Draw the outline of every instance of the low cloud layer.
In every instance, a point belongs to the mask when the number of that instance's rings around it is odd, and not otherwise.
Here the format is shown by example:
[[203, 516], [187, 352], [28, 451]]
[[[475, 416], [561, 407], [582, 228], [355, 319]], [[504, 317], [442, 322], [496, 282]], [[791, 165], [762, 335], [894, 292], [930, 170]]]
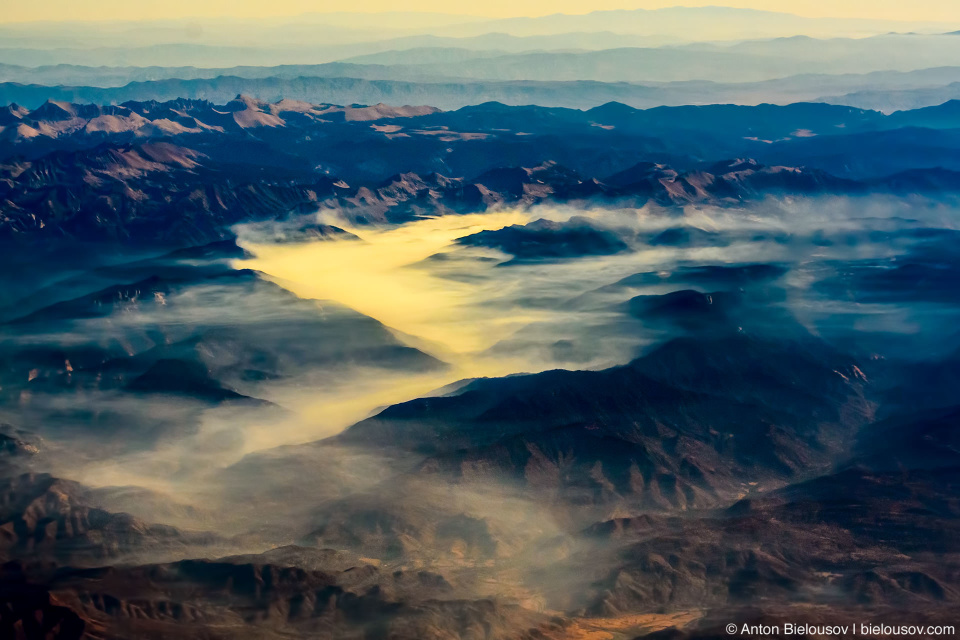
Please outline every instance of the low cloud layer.
[[[427, 218], [396, 227], [353, 227], [329, 211], [306, 221], [348, 231], [305, 242], [277, 241], [277, 231], [253, 225], [236, 229], [247, 255], [200, 278], [171, 272], [128, 295], [45, 311], [34, 320], [5, 325], [11, 348], [41, 350], [46, 361], [67, 355], [76, 362], [26, 370], [4, 390], [18, 400], [3, 410], [0, 420], [39, 433], [45, 440], [35, 465], [93, 487], [98, 506], [186, 529], [212, 531], [225, 538], [214, 547], [195, 549], [196, 555], [254, 552], [289, 543], [313, 544], [400, 558], [387, 561], [443, 568], [461, 594], [506, 596], [533, 608], [586, 606], [577, 599], [611, 564], [618, 545], [584, 538], [588, 524], [629, 514], [618, 507], [568, 504], [554, 494], [482, 474], [451, 486], [420, 453], [323, 441], [387, 406], [426, 396], [455, 393], [462, 380], [560, 369], [599, 369], [624, 364], [671, 337], [718, 329], [767, 332], [773, 336], [801, 330], [868, 355], [919, 357], [955, 343], [955, 292], [929, 277], [925, 288], [899, 289], [888, 282], [902, 268], [942, 275], [959, 266], [946, 250], [957, 238], [950, 206], [878, 198], [772, 200], [742, 209], [694, 208], [684, 210], [540, 207], [483, 214]], [[110, 387], [71, 354], [78, 348], [103, 349], [134, 369], [143, 358], [181, 359], [201, 366], [208, 395], [185, 398], [176, 387], [145, 391], [127, 379]], [[573, 571], [590, 558], [595, 574]], [[702, 295], [668, 298], [663, 295], [692, 290]], [[705, 303], [716, 313], [698, 314]]]

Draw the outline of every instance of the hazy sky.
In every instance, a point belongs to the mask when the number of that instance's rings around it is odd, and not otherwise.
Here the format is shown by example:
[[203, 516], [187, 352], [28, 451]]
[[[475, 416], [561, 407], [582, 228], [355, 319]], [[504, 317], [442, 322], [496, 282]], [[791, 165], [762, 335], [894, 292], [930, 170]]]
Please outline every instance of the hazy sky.
[[424, 11], [480, 15], [496, 17], [545, 15], [552, 13], [582, 13], [598, 9], [657, 8], [682, 4], [689, 6], [708, 5], [736, 6], [787, 12], [814, 17], [854, 17], [905, 20], [960, 20], [960, 0], [709, 0], [705, 1], [689, 0], [558, 0], [486, 0], [482, 2], [455, 0], [408, 0], [402, 3], [391, 0], [354, 0], [349, 3], [309, 0], [166, 0], [159, 2], [148, 0], [91, 0], [87, 2], [72, 0], [48, 0], [44, 2], [8, 2], [0, 14], [0, 22], [14, 22], [40, 20], [124, 20], [226, 16], [245, 18], [302, 14], [307, 12], [352, 11]]

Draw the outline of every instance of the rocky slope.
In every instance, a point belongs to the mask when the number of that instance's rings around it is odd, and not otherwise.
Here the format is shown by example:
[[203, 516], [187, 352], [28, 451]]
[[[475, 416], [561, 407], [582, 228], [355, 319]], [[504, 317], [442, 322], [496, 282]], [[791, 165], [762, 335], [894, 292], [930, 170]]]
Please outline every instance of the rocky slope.
[[[458, 212], [550, 202], [593, 200], [639, 205], [736, 204], [773, 195], [801, 195], [921, 192], [939, 196], [957, 191], [959, 166], [942, 149], [954, 143], [945, 128], [957, 120], [950, 108], [886, 117], [875, 113], [825, 105], [673, 108], [642, 111], [614, 103], [586, 111], [488, 104], [444, 113], [428, 107], [338, 107], [283, 100], [272, 105], [241, 96], [223, 106], [201, 101], [144, 102], [102, 107], [49, 101], [33, 111], [10, 105], [0, 116], [0, 234], [23, 242], [48, 237], [185, 245], [222, 238], [233, 223], [332, 208], [359, 222], [404, 221], [429, 212]], [[878, 147], [869, 156], [848, 141], [868, 135]], [[760, 161], [726, 159], [753, 155]]]

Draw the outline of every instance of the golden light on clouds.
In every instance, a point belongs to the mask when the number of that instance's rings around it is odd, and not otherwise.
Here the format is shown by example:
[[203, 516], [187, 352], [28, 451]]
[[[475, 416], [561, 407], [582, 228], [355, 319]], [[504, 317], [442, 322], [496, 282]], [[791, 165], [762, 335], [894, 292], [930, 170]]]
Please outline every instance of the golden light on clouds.
[[503, 310], [476, 305], [477, 300], [489, 300], [503, 284], [499, 279], [485, 284], [438, 277], [436, 270], [419, 267], [419, 263], [449, 247], [456, 239], [484, 230], [529, 222], [529, 217], [520, 211], [430, 218], [394, 228], [380, 229], [351, 229], [362, 241], [315, 242], [297, 246], [257, 245], [249, 247], [257, 257], [242, 266], [264, 272], [301, 297], [336, 301], [403, 333], [429, 339], [439, 348], [452, 354], [473, 353], [488, 348], [513, 330], [533, 320], [526, 314], [519, 318], [503, 315]]

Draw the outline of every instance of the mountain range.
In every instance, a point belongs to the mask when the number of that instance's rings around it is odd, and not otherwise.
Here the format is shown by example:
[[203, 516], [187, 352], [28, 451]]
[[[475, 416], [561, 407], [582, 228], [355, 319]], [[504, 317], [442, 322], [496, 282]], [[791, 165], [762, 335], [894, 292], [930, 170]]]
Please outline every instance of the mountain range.
[[561, 35], [517, 37], [498, 32], [463, 38], [423, 35], [376, 42], [376, 46], [335, 51], [301, 48], [296, 55], [285, 56], [260, 50], [192, 43], [153, 45], [142, 50], [123, 50], [112, 58], [99, 55], [97, 49], [64, 50], [59, 58], [47, 50], [0, 49], [0, 100], [33, 106], [48, 98], [100, 104], [149, 99], [201, 98], [222, 102], [241, 92], [270, 102], [282, 99], [343, 103], [410, 102], [453, 108], [495, 100], [507, 103], [588, 108], [616, 100], [640, 107], [689, 104], [824, 101], [890, 111], [936, 104], [955, 97], [956, 69], [942, 66], [957, 55], [958, 38], [942, 34], [890, 33], [861, 38], [816, 38], [801, 36], [712, 43], [666, 44], [616, 32], [579, 32]]
[[[111, 238], [158, 242], [207, 241], [221, 237], [228, 225], [247, 220], [283, 217], [313, 208], [333, 207], [347, 211], [354, 221], [409, 220], [423, 211], [466, 211], [574, 200], [628, 201], [638, 205], [735, 204], [776, 194], [845, 195], [873, 193], [956, 193], [960, 168], [949, 142], [959, 113], [956, 103], [890, 115], [829, 105], [680, 107], [639, 110], [615, 103], [587, 111], [488, 104], [445, 113], [430, 107], [338, 107], [285, 100], [271, 105], [241, 96], [221, 107], [204, 101], [149, 102], [100, 107], [50, 101], [32, 111], [12, 105], [3, 113], [0, 133], [9, 151], [2, 167], [3, 231], [7, 238], [38, 239], [50, 234], [95, 240]], [[317, 135], [325, 141], [321, 147], [310, 142]], [[850, 143], [868, 138], [871, 146]]]

